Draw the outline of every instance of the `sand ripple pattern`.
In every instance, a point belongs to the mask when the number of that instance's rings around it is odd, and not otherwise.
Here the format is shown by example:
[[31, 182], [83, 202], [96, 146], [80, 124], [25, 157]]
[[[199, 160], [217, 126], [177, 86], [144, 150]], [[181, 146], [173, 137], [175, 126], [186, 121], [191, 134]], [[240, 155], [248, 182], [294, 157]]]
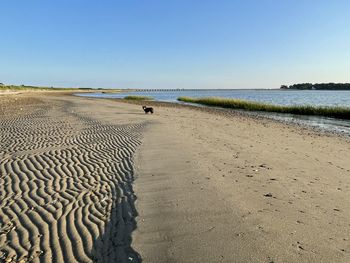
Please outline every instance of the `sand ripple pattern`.
[[130, 233], [135, 227], [136, 212], [134, 206], [135, 196], [132, 189], [133, 173], [133, 155], [140, 142], [143, 124], [125, 125], [109, 125], [75, 112], [74, 106], [66, 102], [59, 102], [48, 104], [41, 104], [26, 105], [21, 114], [7, 114], [0, 122], [0, 262], [139, 262], [139, 255], [130, 248]]

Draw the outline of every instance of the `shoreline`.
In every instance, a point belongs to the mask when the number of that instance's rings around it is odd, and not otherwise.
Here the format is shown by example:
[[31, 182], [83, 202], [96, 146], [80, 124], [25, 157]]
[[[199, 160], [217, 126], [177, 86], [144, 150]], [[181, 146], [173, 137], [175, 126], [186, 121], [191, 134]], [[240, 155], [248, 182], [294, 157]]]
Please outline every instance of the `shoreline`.
[[[224, 108], [224, 107], [182, 102], [177, 100], [175, 101], [157, 101], [159, 100], [135, 101], [125, 100], [122, 98], [94, 97], [94, 96], [89, 98], [105, 99], [109, 99], [119, 101], [124, 101], [133, 104], [137, 103], [153, 105], [166, 106], [171, 107], [172, 104], [183, 106], [189, 106], [203, 108], [207, 108], [229, 112], [235, 112], [239, 114], [244, 114], [249, 117], [256, 118], [263, 118], [276, 121], [287, 124], [296, 125], [302, 127], [308, 128], [323, 133], [337, 134], [337, 135], [345, 137], [350, 137], [350, 120], [314, 115], [302, 115], [287, 113], [282, 113], [262, 111], [255, 111], [240, 109]], [[72, 94], [79, 97], [79, 94]], [[90, 97], [84, 95], [81, 97]]]
[[[149, 101], [133, 101], [116, 98], [91, 98], [94, 99], [110, 100], [128, 104], [141, 105], [139, 106], [146, 105], [154, 107], [182, 108], [188, 109], [211, 113], [223, 116], [232, 117], [237, 116], [241, 116], [258, 120], [264, 120], [279, 123], [283, 125], [287, 125], [291, 127], [298, 128], [304, 130], [331, 136], [338, 136], [346, 139], [350, 139], [350, 132], [338, 131], [335, 129], [328, 128], [324, 128], [317, 126], [313, 126], [309, 124], [300, 122], [296, 117], [296, 121], [290, 121], [285, 118], [289, 117], [294, 118], [296, 115], [287, 114], [283, 114], [282, 118], [273, 118], [273, 116], [279, 116], [278, 114], [265, 112], [265, 113], [249, 111], [234, 109], [229, 109], [217, 107], [201, 105], [194, 105], [175, 102]], [[313, 116], [309, 116], [317, 118], [333, 120], [342, 122], [344, 121], [332, 118], [321, 117]], [[84, 98], [90, 98], [89, 96]], [[74, 96], [76, 94], [71, 94]]]
[[2, 107], [0, 113], [1, 132], [0, 165], [0, 216], [9, 226], [0, 226], [0, 247], [0, 257], [23, 259], [30, 257], [34, 261], [72, 261], [83, 258], [86, 262], [101, 260], [107, 261], [140, 262], [166, 262], [348, 262], [350, 258], [349, 234], [350, 199], [350, 144], [348, 138], [319, 132], [262, 118], [253, 118], [241, 113], [226, 112], [218, 109], [148, 102], [155, 107], [155, 114], [144, 114], [140, 106], [142, 102], [106, 100], [51, 93], [47, 94], [24, 94], [0, 97], [1, 104], [7, 99], [8, 107]]

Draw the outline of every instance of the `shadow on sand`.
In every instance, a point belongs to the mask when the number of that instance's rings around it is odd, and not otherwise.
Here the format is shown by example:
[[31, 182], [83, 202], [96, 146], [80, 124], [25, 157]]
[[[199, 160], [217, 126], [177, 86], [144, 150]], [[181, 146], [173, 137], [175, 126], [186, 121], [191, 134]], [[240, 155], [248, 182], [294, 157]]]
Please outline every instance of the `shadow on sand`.
[[110, 212], [110, 216], [105, 225], [103, 234], [98, 237], [94, 242], [92, 250], [92, 258], [94, 262], [130, 262], [137, 263], [142, 262], [141, 256], [131, 247], [132, 239], [131, 235], [137, 226], [135, 218], [139, 215], [135, 207], [136, 196], [133, 190], [132, 184], [134, 181], [134, 171], [130, 162], [128, 166], [129, 169], [116, 171], [119, 175], [119, 179], [117, 183], [112, 183], [112, 189], [111, 187], [113, 204]]

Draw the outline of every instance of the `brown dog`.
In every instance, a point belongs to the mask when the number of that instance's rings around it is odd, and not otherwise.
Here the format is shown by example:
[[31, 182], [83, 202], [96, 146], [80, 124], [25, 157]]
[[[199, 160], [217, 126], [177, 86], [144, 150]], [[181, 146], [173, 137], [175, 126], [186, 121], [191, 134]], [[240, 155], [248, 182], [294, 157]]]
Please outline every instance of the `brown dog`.
[[154, 111], [152, 107], [142, 106], [143, 109], [146, 114], [147, 114], [149, 111], [152, 115]]

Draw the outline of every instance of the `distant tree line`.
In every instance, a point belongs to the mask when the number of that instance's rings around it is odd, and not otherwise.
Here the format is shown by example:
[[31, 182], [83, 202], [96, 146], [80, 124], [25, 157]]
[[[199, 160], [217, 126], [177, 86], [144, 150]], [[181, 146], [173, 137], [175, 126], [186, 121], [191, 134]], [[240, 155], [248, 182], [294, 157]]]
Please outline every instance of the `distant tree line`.
[[306, 83], [302, 83], [300, 84], [296, 84], [288, 86], [287, 85], [283, 85], [279, 88], [282, 89], [287, 89], [306, 90], [350, 90], [350, 83], [322, 83], [318, 84]]

